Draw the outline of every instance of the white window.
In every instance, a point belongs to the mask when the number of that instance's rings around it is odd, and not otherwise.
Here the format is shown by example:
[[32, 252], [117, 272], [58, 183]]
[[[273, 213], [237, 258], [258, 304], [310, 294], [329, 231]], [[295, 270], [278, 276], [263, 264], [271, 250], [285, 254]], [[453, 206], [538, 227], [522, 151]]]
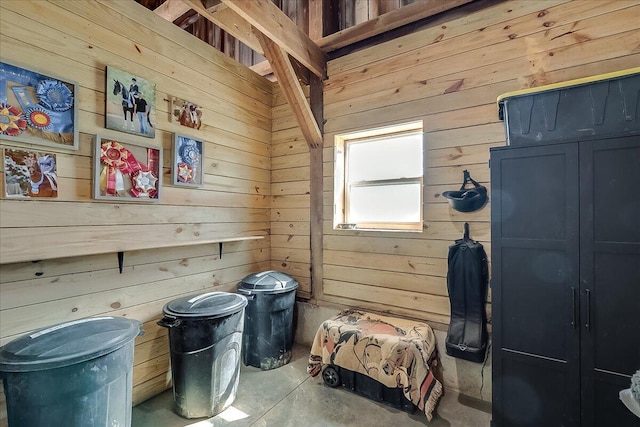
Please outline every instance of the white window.
[[389, 230], [422, 231], [423, 222], [423, 136], [421, 121], [385, 128], [335, 136], [335, 197], [334, 228]]

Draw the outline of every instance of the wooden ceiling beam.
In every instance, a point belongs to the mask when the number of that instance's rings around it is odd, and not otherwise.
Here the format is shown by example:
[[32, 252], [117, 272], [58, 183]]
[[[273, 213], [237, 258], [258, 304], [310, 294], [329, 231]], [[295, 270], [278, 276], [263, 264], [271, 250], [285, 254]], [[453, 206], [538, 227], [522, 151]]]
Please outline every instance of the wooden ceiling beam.
[[274, 73], [292, 111], [310, 148], [317, 148], [322, 146], [322, 134], [304, 94], [286, 50], [277, 44], [268, 37], [256, 30], [256, 35], [262, 45], [265, 55], [270, 63]]
[[324, 52], [329, 52], [385, 32], [437, 14], [470, 2], [475, 0], [417, 0], [415, 2], [381, 15], [375, 18], [356, 25], [332, 34], [316, 41], [318, 45]]
[[[252, 70], [261, 76], [265, 77], [271, 81], [278, 81], [273, 75], [273, 71], [270, 64], [268, 60], [266, 60], [255, 64], [249, 67]], [[308, 85], [310, 83], [310, 79], [311, 73], [301, 64], [295, 59], [289, 58], [299, 81], [304, 85]]]
[[174, 21], [191, 9], [191, 7], [180, 0], [167, 0], [155, 9], [154, 8], [154, 12], [166, 20], [172, 22]]
[[204, 6], [208, 11], [212, 13], [216, 13], [226, 8], [226, 5], [221, 2], [221, 0], [202, 0]]
[[173, 21], [173, 23], [182, 29], [185, 30], [191, 25], [198, 21], [202, 17], [196, 12], [192, 10], [186, 13], [179, 18]]
[[296, 59], [316, 75], [322, 78], [326, 77], [326, 54], [306, 34], [273, 3], [269, 0], [254, 0], [248, 1], [222, 0], [227, 6], [243, 18], [250, 24]]
[[271, 66], [268, 60], [263, 61], [248, 67], [252, 70], [261, 76], [265, 76], [272, 73], [273, 72], [271, 68]]
[[309, 37], [314, 41], [318, 40], [322, 38], [324, 34], [323, 17], [323, 0], [309, 0]]
[[216, 8], [222, 4], [221, 1], [222, 0], [202, 0], [204, 7], [211, 11], [213, 11], [212, 9]]
[[233, 10], [224, 4], [217, 4], [210, 5], [208, 9], [201, 0], [180, 0], [206, 19], [212, 22], [237, 39], [258, 53], [263, 54], [262, 48], [258, 40], [252, 30], [251, 24]]

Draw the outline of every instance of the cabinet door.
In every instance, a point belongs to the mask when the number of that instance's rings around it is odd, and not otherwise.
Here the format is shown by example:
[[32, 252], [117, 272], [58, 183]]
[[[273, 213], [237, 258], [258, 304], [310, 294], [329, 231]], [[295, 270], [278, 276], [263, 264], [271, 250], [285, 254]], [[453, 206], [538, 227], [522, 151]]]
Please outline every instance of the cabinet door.
[[580, 418], [578, 296], [579, 288], [578, 187], [578, 145], [574, 143], [536, 147], [495, 149], [491, 151], [492, 295], [493, 329], [493, 420], [497, 426], [578, 426]]
[[582, 390], [583, 426], [640, 426], [640, 421], [619, 401], [618, 392], [630, 386], [630, 376], [640, 368], [640, 136], [584, 142], [580, 144], [580, 194], [581, 216], [580, 220], [581, 252], [580, 256], [582, 352]]

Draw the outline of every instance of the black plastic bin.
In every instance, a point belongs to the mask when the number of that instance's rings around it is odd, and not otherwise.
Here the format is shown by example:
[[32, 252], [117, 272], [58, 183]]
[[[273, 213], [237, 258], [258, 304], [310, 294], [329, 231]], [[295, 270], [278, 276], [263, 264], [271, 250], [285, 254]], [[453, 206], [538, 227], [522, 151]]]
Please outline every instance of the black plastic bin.
[[286, 364], [291, 360], [291, 353], [293, 342], [293, 312], [295, 301], [295, 292], [299, 283], [289, 275], [276, 271], [266, 271], [246, 276], [238, 285], [238, 293], [246, 296], [249, 301], [245, 313], [245, 323], [242, 358], [244, 364], [267, 370], [277, 368]]
[[169, 329], [170, 352], [174, 399], [176, 412], [181, 416], [187, 418], [212, 417], [225, 410], [235, 400], [239, 378], [241, 345], [244, 320], [244, 309], [247, 304], [246, 297], [228, 292], [212, 292], [179, 298], [170, 302], [163, 307], [164, 317], [157, 323]]
[[640, 67], [617, 72], [555, 84], [506, 93], [498, 97], [499, 118], [504, 120], [507, 134], [507, 144], [513, 146], [526, 146], [551, 144], [589, 139], [611, 138], [617, 136], [640, 135], [640, 108], [638, 108], [638, 94], [640, 90]]
[[21, 426], [110, 427], [114, 426], [127, 427], [131, 426], [133, 353], [135, 337], [141, 334], [140, 322], [120, 317], [96, 317], [81, 319], [48, 327], [13, 340], [0, 349], [0, 374], [3, 378], [9, 426]]
[[410, 401], [404, 394], [403, 389], [399, 387], [395, 388], [388, 387], [376, 380], [358, 372], [349, 370], [336, 365], [327, 365], [322, 372], [322, 376], [324, 383], [331, 387], [337, 387], [341, 385], [349, 390], [372, 400], [383, 403], [410, 414], [415, 413], [417, 406]]

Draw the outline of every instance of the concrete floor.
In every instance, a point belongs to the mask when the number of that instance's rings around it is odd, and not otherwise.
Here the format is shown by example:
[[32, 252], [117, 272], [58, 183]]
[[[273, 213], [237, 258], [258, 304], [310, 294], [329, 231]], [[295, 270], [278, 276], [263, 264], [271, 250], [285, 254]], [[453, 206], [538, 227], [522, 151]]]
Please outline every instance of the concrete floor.
[[490, 404], [473, 400], [448, 390], [442, 398], [432, 421], [428, 423], [425, 416], [418, 411], [411, 415], [384, 404], [375, 402], [351, 392], [341, 387], [333, 389], [325, 385], [320, 376], [312, 379], [306, 372], [309, 349], [304, 346], [294, 345], [292, 362], [275, 370], [263, 371], [257, 368], [242, 366], [237, 395], [232, 407], [210, 419], [183, 419], [172, 411], [173, 399], [171, 389], [133, 408], [132, 427], [267, 427], [275, 426], [282, 427], [292, 426], [315, 427], [359, 426], [372, 427], [376, 426], [403, 427], [419, 426], [442, 427], [481, 427], [490, 426]]

